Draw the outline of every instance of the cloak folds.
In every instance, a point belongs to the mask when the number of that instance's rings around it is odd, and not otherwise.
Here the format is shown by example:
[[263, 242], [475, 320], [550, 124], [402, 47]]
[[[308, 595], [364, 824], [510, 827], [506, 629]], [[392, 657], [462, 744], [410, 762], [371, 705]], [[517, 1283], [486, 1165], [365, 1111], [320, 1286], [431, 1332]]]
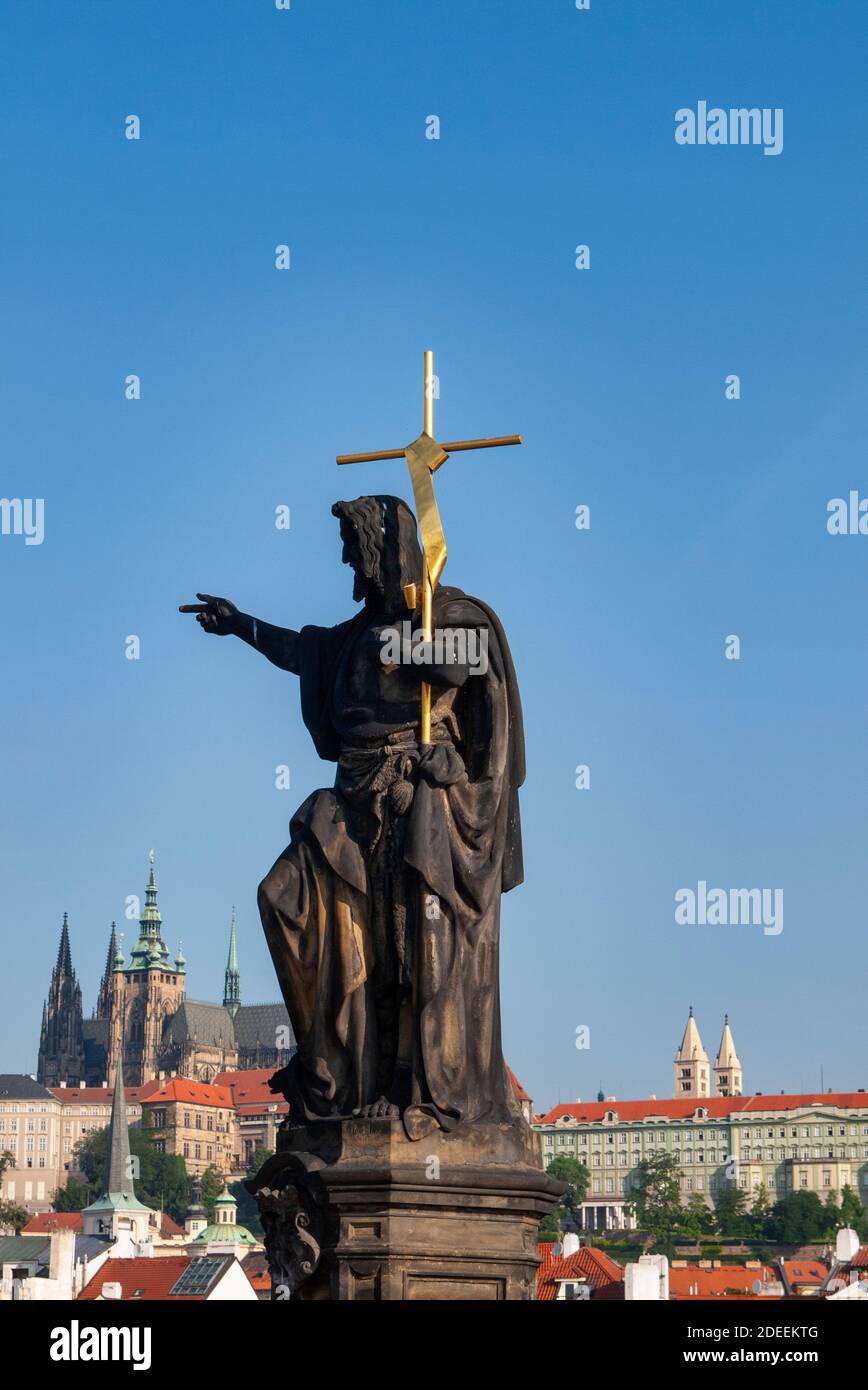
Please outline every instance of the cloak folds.
[[[291, 842], [261, 885], [259, 910], [298, 1043], [284, 1083], [294, 1122], [350, 1114], [390, 1092], [396, 1070], [405, 1073], [403, 1120], [409, 1138], [419, 1138], [437, 1127], [449, 1131], [463, 1121], [514, 1122], [517, 1112], [502, 1057], [499, 988], [499, 897], [523, 880], [518, 790], [524, 780], [524, 743], [520, 697], [508, 645], [497, 615], [485, 604], [450, 587], [434, 591], [434, 627], [487, 630], [488, 672], [468, 676], [455, 694], [450, 719], [435, 720], [430, 750], [416, 747], [417, 727], [384, 737], [376, 751], [381, 760], [372, 774], [369, 757], [346, 757], [346, 740], [339, 731], [345, 675], [354, 647], [371, 624], [367, 609], [335, 628], [304, 627], [298, 645], [302, 716], [321, 758], [339, 763], [335, 786], [309, 796], [291, 820]], [[390, 794], [400, 777], [413, 783], [412, 800]], [[378, 822], [377, 834], [360, 833], [360, 808]], [[399, 997], [410, 1025], [397, 1022]]]

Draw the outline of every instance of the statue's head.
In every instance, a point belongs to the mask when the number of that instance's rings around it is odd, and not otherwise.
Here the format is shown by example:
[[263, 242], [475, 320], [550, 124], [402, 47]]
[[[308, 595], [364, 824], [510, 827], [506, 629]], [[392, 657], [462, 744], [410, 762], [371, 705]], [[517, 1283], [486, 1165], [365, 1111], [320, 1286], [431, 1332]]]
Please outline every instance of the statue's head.
[[343, 548], [343, 561], [351, 566], [355, 572], [354, 597], [358, 602], [368, 599], [383, 602], [392, 609], [404, 606], [403, 586], [410, 583], [420, 583], [422, 555], [417, 536], [416, 520], [410, 508], [399, 498], [378, 495], [337, 502], [332, 506], [332, 514], [339, 518]]

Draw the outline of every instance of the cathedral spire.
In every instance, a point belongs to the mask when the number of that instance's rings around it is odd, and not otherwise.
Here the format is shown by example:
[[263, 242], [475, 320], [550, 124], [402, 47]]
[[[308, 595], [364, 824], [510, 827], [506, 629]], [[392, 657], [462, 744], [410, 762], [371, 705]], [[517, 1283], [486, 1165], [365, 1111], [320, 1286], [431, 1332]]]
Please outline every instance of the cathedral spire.
[[96, 1018], [106, 1019], [110, 1017], [112, 990], [112, 981], [118, 950], [118, 942], [116, 924], [113, 920], [111, 924], [111, 929], [104, 972], [100, 984], [97, 1003]]
[[240, 972], [238, 963], [237, 946], [236, 913], [233, 905], [230, 933], [229, 954], [224, 980], [224, 993], [223, 1004], [234, 1017], [240, 1007], [241, 999]]
[[64, 913], [56, 964], [52, 972], [41, 1032], [37, 1076], [42, 1085], [79, 1084], [84, 1074], [84, 1052], [82, 1002], [81, 992], [72, 964], [68, 915]]
[[130, 970], [162, 969], [170, 969], [168, 950], [161, 936], [162, 921], [158, 904], [158, 892], [154, 866], [155, 854], [152, 848], [149, 855], [150, 870], [145, 892], [145, 906], [140, 919], [140, 936], [131, 954]]
[[75, 975], [72, 966], [68, 922], [68, 914], [64, 912], [63, 921], [57, 960], [57, 970], [63, 975], [71, 978]]

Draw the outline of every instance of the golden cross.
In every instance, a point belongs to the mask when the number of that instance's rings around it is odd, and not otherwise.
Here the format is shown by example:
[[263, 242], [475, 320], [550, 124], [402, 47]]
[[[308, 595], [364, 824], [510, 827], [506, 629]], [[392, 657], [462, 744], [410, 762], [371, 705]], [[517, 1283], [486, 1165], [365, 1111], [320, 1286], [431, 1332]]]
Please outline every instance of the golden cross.
[[[425, 640], [431, 641], [433, 593], [446, 562], [447, 550], [433, 484], [433, 474], [453, 452], [521, 444], [521, 435], [493, 437], [441, 443], [434, 438], [434, 386], [433, 351], [424, 351], [423, 433], [407, 448], [336, 456], [338, 465], [405, 458], [410, 472], [423, 551], [423, 569], [421, 577], [422, 629]], [[431, 687], [423, 681], [421, 692], [420, 743], [427, 746], [431, 740]], [[410, 609], [416, 608], [415, 585], [408, 585], [404, 592]]]

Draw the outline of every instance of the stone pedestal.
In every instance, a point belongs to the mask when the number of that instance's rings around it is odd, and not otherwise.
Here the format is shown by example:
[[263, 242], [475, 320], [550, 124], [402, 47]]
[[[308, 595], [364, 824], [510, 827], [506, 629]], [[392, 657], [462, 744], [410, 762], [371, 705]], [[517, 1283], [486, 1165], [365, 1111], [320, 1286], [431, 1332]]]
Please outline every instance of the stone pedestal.
[[511, 1125], [480, 1124], [410, 1142], [398, 1120], [361, 1119], [324, 1121], [279, 1132], [278, 1151], [247, 1186], [258, 1197], [276, 1299], [371, 1300], [522, 1300], [535, 1298], [538, 1224], [565, 1189], [542, 1171], [534, 1135], [521, 1118]]

